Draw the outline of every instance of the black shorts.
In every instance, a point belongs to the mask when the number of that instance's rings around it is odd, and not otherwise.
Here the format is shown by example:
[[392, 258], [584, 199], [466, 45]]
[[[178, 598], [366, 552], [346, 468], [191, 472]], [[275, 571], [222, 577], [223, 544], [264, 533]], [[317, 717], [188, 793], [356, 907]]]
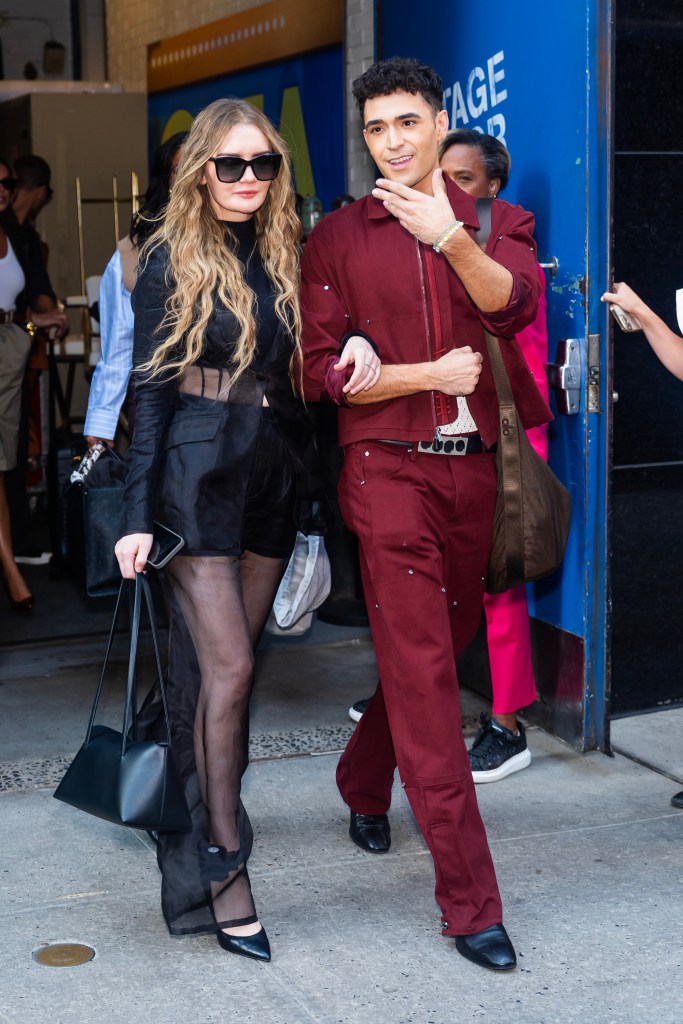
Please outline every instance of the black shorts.
[[276, 427], [272, 413], [268, 407], [264, 407], [261, 420], [253, 466], [250, 473], [245, 504], [241, 540], [241, 548], [266, 557], [290, 559], [296, 538], [295, 506], [296, 488], [290, 454]]

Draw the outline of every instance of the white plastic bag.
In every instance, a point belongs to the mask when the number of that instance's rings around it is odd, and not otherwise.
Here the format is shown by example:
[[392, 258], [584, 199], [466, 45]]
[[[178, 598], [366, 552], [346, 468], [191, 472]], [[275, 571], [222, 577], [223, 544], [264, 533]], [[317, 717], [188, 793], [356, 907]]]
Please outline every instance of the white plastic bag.
[[312, 623], [313, 613], [328, 597], [331, 587], [331, 569], [323, 538], [312, 534], [307, 536], [298, 532], [293, 552], [275, 598], [272, 611], [266, 626], [268, 632], [278, 635], [301, 635], [309, 629]]

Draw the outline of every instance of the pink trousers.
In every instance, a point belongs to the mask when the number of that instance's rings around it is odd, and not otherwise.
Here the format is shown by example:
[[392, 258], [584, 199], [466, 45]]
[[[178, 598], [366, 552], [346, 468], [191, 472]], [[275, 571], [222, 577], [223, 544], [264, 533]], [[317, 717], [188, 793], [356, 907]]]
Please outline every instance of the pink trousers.
[[[504, 593], [484, 596], [484, 607], [487, 624], [487, 640], [492, 682], [493, 699], [492, 714], [512, 714], [534, 702], [537, 697], [532, 661], [529, 618], [527, 602], [526, 587], [520, 586]], [[546, 460], [548, 451], [547, 426], [528, 429], [527, 435], [535, 451]]]

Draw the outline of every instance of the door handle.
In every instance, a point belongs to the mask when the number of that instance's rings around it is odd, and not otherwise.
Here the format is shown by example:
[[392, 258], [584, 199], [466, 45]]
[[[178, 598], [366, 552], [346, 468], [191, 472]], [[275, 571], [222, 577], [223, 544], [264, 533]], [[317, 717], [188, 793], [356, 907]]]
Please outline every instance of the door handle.
[[580, 344], [579, 339], [561, 339], [558, 344], [555, 363], [548, 364], [546, 371], [549, 387], [555, 391], [558, 411], [561, 415], [578, 415], [580, 406], [581, 378], [581, 367]]
[[559, 262], [556, 256], [551, 256], [548, 262], [539, 262], [539, 266], [543, 269], [547, 269], [553, 277], [557, 274], [559, 267]]

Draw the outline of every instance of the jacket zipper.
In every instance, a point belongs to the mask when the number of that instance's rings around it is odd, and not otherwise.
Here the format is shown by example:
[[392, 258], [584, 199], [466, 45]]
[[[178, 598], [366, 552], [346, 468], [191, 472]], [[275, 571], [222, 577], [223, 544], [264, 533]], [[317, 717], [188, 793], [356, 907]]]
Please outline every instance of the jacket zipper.
[[[422, 293], [423, 310], [427, 343], [427, 351], [428, 361], [432, 362], [431, 345], [431, 341], [425, 289], [423, 261], [419, 246], [419, 240], [415, 238], [416, 243]], [[438, 425], [434, 392], [430, 391], [432, 409], [434, 426], [434, 442], [441, 442], [441, 433]]]

